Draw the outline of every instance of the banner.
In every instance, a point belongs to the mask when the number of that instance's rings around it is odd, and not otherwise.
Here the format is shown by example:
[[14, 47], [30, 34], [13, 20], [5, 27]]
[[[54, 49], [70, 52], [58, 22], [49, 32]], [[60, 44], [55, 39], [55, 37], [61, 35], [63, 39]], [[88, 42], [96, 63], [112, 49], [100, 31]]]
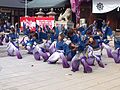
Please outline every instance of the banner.
[[117, 8], [118, 7], [120, 7], [120, 0], [92, 0], [92, 13], [106, 13], [111, 11]]
[[54, 17], [36, 17], [36, 24], [41, 27], [48, 25], [51, 30], [54, 26]]
[[76, 0], [70, 0], [72, 12], [75, 13], [76, 11]]
[[84, 2], [89, 2], [91, 0], [70, 0], [72, 12], [76, 14], [76, 22], [78, 23], [80, 20], [80, 11], [81, 3]]
[[20, 17], [21, 28], [22, 32], [25, 28], [29, 27], [31, 31], [35, 31], [36, 23], [35, 17]]
[[54, 26], [54, 17], [20, 17], [21, 30], [23, 31], [25, 28], [29, 27], [31, 31], [35, 31], [36, 29], [36, 24], [41, 27], [44, 28], [42, 27], [48, 25], [51, 30]]

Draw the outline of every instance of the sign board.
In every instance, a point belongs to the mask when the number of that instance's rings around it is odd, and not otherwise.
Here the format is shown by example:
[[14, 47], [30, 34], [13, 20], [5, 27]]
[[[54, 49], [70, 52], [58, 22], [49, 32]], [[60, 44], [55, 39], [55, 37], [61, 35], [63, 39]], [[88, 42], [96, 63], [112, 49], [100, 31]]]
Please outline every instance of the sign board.
[[68, 28], [74, 28], [74, 23], [65, 21], [55, 21], [55, 26], [63, 26], [67, 29]]
[[21, 30], [23, 31], [23, 29], [29, 27], [31, 31], [35, 31], [36, 23], [35, 18], [33, 17], [20, 17]]
[[41, 27], [48, 25], [51, 29], [54, 27], [54, 17], [20, 17], [21, 30], [23, 31], [24, 29], [25, 28], [29, 26], [29, 27], [31, 31], [35, 31], [36, 29], [36, 24]]
[[50, 29], [51, 27], [51, 30], [54, 26], [54, 17], [36, 17], [36, 24], [41, 27], [48, 25]]
[[81, 18], [80, 21], [80, 27], [84, 25], [85, 23], [86, 25], [86, 21], [85, 18]]

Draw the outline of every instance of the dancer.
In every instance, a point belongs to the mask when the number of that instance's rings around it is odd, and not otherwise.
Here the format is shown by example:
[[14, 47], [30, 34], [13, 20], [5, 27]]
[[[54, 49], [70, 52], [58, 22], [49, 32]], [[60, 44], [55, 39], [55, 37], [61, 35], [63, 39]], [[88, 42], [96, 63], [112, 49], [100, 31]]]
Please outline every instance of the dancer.
[[[66, 46], [63, 40], [64, 39], [64, 35], [61, 33], [61, 34], [59, 34], [58, 39], [57, 41], [56, 44], [54, 44], [54, 49], [55, 51], [53, 52], [53, 54], [49, 57], [48, 62], [49, 64], [53, 64], [56, 63], [60, 59], [62, 60], [62, 65], [63, 65], [63, 68], [69, 68], [71, 66], [68, 64], [68, 62], [64, 54], [64, 51], [65, 51], [65, 47]], [[54, 43], [54, 42], [53, 43]]]

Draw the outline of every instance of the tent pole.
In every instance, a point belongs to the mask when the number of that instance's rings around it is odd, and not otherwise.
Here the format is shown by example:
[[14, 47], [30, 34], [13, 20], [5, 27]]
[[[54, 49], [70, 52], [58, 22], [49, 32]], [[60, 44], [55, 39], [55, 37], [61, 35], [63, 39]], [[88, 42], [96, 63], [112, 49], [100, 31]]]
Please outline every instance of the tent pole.
[[27, 0], [25, 0], [25, 16], [27, 16]]

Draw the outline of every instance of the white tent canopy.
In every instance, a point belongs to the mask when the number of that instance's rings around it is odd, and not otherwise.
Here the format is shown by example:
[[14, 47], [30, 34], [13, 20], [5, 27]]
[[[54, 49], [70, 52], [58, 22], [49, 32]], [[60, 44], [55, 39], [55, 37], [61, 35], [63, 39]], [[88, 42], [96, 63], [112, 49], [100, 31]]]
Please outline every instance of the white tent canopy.
[[115, 9], [120, 7], [120, 0], [93, 0], [92, 3], [92, 13], [106, 13], [111, 11]]

